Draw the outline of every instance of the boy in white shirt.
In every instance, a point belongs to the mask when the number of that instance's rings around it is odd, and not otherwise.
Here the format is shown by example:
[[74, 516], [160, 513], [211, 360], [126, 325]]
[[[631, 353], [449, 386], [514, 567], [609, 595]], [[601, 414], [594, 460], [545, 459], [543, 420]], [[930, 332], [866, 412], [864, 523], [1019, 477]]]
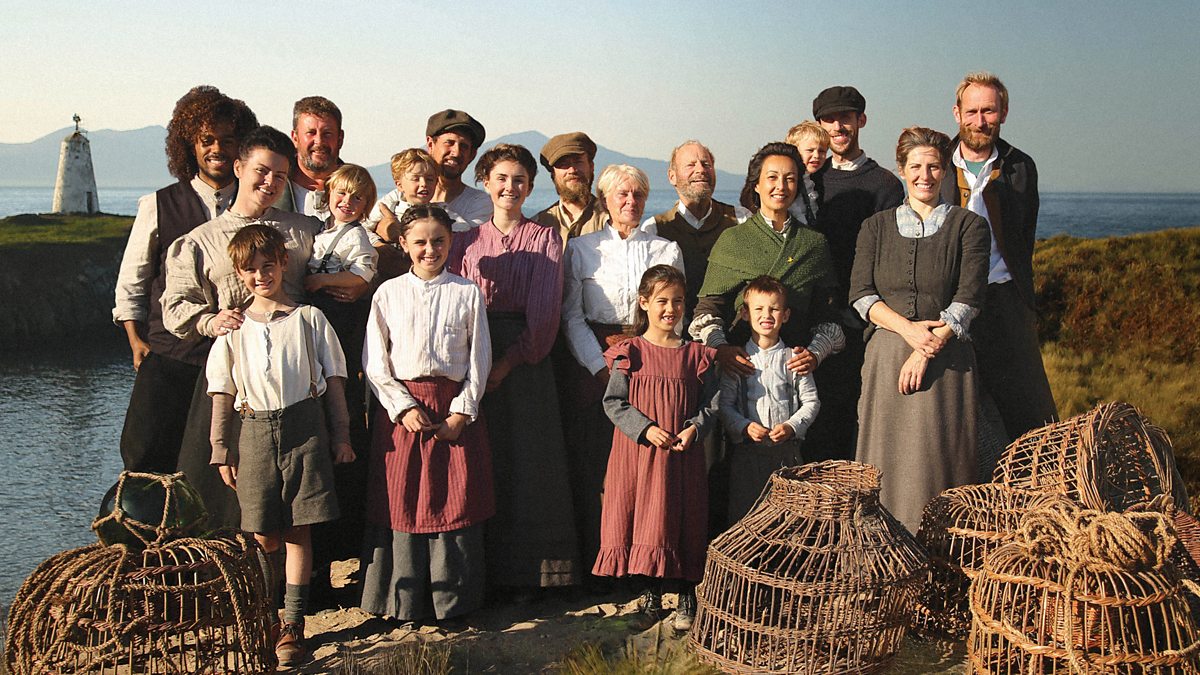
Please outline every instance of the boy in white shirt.
[[[276, 229], [256, 222], [238, 230], [227, 247], [238, 276], [254, 296], [243, 312], [246, 319], [238, 329], [220, 334], [211, 349], [206, 368], [208, 391], [213, 398], [212, 459], [225, 483], [236, 491], [241, 509], [241, 529], [252, 532], [267, 554], [267, 587], [275, 590], [281, 561], [281, 541], [286, 549], [286, 585], [283, 622], [275, 649], [281, 665], [294, 665], [309, 657], [303, 642], [303, 626], [312, 561], [311, 525], [338, 519], [339, 513], [333, 482], [333, 464], [353, 461], [344, 394], [346, 366], [336, 335], [320, 310], [309, 306], [298, 307], [283, 290], [283, 275], [288, 263], [285, 239]], [[239, 438], [233, 439], [235, 409], [242, 419]]]
[[399, 219], [411, 205], [428, 204], [432, 201], [440, 175], [439, 165], [424, 149], [410, 148], [394, 155], [391, 159], [391, 172], [396, 188], [379, 199], [363, 222], [365, 227], [372, 235], [372, 244], [384, 242], [395, 244], [399, 239], [398, 232], [392, 232]]
[[719, 411], [724, 427], [734, 442], [730, 460], [729, 517], [731, 523], [741, 519], [753, 506], [774, 470], [803, 463], [799, 444], [821, 408], [812, 374], [798, 375], [788, 370], [786, 364], [793, 351], [780, 340], [780, 330], [790, 317], [786, 290], [778, 280], [769, 276], [761, 276], [748, 283], [743, 292], [742, 319], [748, 321], [753, 335], [745, 347], [756, 372], [744, 378], [735, 373], [725, 373], [722, 378]]

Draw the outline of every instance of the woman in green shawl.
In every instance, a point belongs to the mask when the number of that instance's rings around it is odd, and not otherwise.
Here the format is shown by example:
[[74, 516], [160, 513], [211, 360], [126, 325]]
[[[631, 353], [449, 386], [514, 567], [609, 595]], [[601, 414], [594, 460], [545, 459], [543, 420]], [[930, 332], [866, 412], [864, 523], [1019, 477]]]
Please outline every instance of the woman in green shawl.
[[712, 250], [690, 333], [695, 339], [718, 350], [718, 360], [725, 371], [746, 375], [755, 371], [743, 346], [751, 336], [741, 313], [741, 291], [750, 280], [765, 274], [779, 279], [787, 290], [791, 317], [781, 331], [782, 341], [795, 351], [787, 367], [800, 375], [812, 372], [827, 356], [842, 350], [844, 337], [833, 302], [836, 286], [830, 251], [823, 235], [798, 223], [788, 212], [796, 198], [804, 167], [794, 146], [776, 141], [765, 145], [751, 158], [740, 202], [754, 214], [744, 222], [723, 232]]

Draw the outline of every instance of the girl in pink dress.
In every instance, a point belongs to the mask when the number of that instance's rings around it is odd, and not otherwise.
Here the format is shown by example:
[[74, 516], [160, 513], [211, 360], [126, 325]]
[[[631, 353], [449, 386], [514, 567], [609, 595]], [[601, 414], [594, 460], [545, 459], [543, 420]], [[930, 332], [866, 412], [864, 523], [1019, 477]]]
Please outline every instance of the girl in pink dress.
[[719, 383], [714, 363], [715, 351], [696, 342], [683, 342], [676, 330], [684, 315], [685, 284], [683, 274], [670, 265], [656, 265], [644, 272], [639, 286], [635, 330], [638, 336], [610, 348], [605, 354], [611, 373], [604, 399], [604, 409], [615, 425], [604, 490], [600, 550], [592, 574], [618, 577], [637, 575], [646, 578], [640, 602], [641, 610], [654, 620], [661, 612], [662, 580], [678, 581], [679, 605], [674, 624], [677, 630], [689, 629], [695, 606], [693, 588], [703, 575], [707, 534], [707, 482], [703, 440], [713, 420]]

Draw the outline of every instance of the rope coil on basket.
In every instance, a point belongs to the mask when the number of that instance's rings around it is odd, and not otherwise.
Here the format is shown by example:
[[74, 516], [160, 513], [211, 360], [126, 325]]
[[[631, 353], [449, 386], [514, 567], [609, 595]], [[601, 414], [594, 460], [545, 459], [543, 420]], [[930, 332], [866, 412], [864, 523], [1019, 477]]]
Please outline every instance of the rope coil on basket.
[[274, 669], [273, 645], [266, 644], [270, 610], [255, 541], [243, 532], [225, 532], [211, 538], [176, 539], [161, 547], [135, 552], [125, 545], [104, 546], [96, 544], [59, 553], [42, 563], [22, 585], [11, 607], [5, 657], [9, 672], [15, 675], [49, 672], [148, 672], [262, 672]]
[[[1047, 670], [1046, 659], [1064, 659], [1072, 672], [1082, 673], [1099, 666], [1192, 666], [1187, 672], [1196, 672], [1200, 638], [1181, 591], [1200, 594], [1200, 586], [1188, 580], [1180, 580], [1168, 560], [1177, 539], [1169, 517], [1152, 511], [1102, 512], [1063, 502], [1029, 512], [1023, 520], [1015, 541], [989, 554], [981, 575], [972, 583], [970, 597], [973, 620], [970, 645], [971, 662], [976, 669], [997, 672], [1022, 654], [1029, 660], [1022, 672]], [[1152, 627], [1148, 645], [1145, 641], [1143, 625]], [[1006, 653], [1006, 641], [1017, 649]], [[1162, 625], [1162, 636], [1152, 628]]]

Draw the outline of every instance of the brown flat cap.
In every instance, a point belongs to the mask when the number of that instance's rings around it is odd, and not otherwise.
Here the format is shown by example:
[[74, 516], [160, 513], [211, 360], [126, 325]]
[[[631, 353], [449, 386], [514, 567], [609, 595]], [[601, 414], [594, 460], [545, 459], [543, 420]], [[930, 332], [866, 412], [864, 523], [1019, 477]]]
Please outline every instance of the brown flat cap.
[[540, 161], [547, 170], [552, 170], [554, 163], [565, 156], [573, 154], [585, 154], [594, 161], [597, 148], [596, 144], [583, 132], [573, 132], [557, 135], [549, 139], [543, 147], [540, 154]]
[[823, 90], [813, 101], [813, 116], [818, 119], [822, 117], [845, 111], [854, 111], [861, 114], [865, 113], [866, 101], [856, 88], [849, 86], [835, 86]]
[[426, 136], [433, 137], [451, 131], [461, 133], [471, 138], [477, 150], [486, 138], [485, 127], [468, 114], [459, 110], [448, 109], [431, 115], [427, 123]]

